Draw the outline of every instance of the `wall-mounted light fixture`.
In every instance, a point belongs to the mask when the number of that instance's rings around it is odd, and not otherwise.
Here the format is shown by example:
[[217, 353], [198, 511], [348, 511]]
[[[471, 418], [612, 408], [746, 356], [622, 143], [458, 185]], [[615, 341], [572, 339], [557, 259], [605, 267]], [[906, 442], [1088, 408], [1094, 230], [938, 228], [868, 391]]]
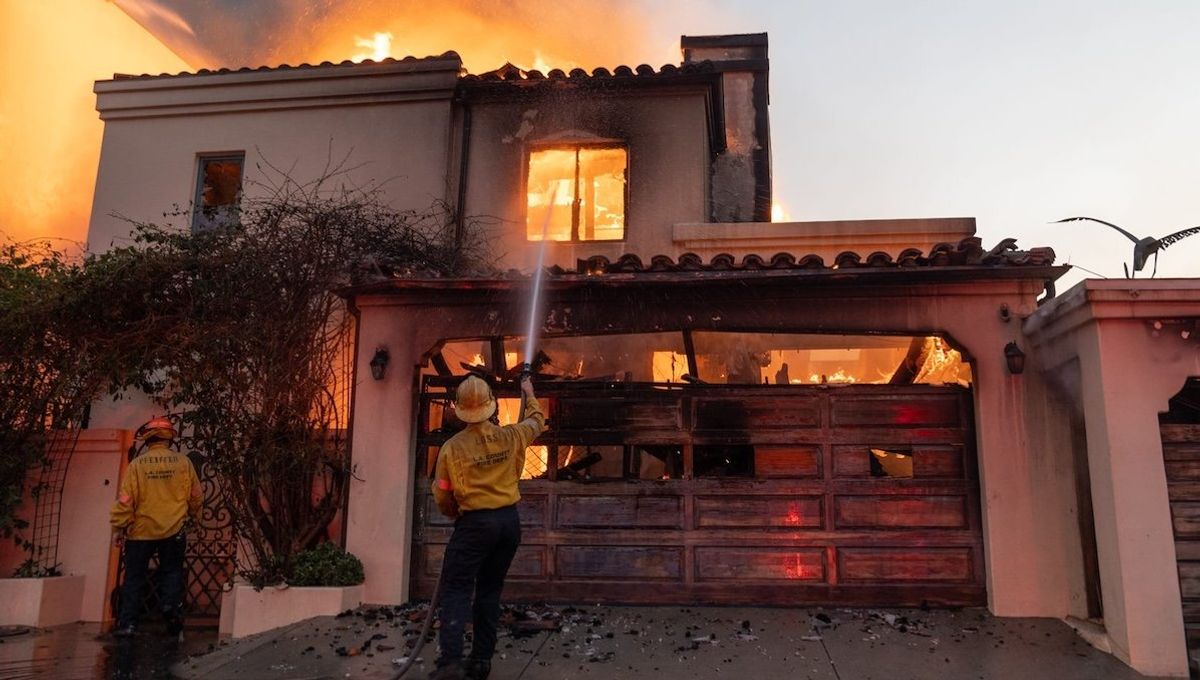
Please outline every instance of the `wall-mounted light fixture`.
[[1010, 373], [1015, 375], [1023, 373], [1025, 365], [1025, 354], [1015, 342], [1009, 342], [1004, 349], [1004, 354], [1007, 366]]
[[386, 371], [390, 358], [387, 347], [379, 346], [376, 350], [369, 364], [373, 379], [378, 381], [384, 379]]

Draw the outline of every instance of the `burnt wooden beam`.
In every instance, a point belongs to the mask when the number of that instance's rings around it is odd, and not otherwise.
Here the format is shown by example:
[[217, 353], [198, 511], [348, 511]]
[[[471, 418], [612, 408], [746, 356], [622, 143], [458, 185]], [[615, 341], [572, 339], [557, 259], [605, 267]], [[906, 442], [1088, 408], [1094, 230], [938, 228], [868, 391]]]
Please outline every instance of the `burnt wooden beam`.
[[692, 331], [689, 329], [682, 330], [685, 353], [688, 367], [688, 373], [692, 376], [698, 376], [699, 374]]
[[431, 363], [439, 376], [451, 376], [452, 372], [445, 359], [444, 355], [439, 351], [430, 358]]
[[495, 375], [505, 375], [508, 368], [506, 364], [504, 342], [503, 337], [494, 337], [490, 339], [489, 347], [490, 349], [490, 358], [489, 367]]

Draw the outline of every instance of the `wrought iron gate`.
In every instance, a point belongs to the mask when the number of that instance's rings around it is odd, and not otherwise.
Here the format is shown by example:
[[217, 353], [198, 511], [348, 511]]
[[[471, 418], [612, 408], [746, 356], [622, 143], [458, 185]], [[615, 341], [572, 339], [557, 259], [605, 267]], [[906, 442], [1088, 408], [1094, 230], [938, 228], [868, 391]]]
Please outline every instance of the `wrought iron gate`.
[[[219, 481], [209, 459], [192, 453], [190, 457], [199, 477], [204, 495], [204, 504], [199, 520], [188, 524], [188, 542], [185, 561], [186, 580], [184, 609], [189, 625], [216, 625], [220, 613], [221, 595], [226, 584], [233, 580], [236, 570], [237, 544], [229, 511]], [[143, 615], [153, 618], [159, 610], [156, 564], [150, 574], [143, 604]], [[124, 579], [124, 552], [123, 550], [111, 599], [113, 612], [119, 612], [121, 589]]]

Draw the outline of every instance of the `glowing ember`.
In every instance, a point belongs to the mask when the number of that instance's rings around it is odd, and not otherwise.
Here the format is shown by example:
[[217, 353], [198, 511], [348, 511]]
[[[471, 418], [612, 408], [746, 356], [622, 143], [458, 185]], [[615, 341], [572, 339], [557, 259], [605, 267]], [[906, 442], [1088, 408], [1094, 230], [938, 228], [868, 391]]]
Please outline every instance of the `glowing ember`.
[[368, 53], [358, 53], [351, 57], [352, 62], [360, 62], [369, 59], [376, 61], [380, 61], [391, 56], [391, 45], [394, 35], [390, 32], [375, 32], [370, 40], [355, 36], [354, 43], [357, 48], [365, 48], [372, 51]]

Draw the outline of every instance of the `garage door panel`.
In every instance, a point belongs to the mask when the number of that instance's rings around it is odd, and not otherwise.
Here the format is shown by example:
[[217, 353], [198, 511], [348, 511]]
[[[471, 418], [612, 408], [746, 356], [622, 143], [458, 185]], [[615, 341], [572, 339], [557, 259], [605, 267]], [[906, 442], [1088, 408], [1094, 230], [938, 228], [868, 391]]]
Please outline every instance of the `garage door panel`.
[[1173, 502], [1170, 507], [1173, 521], [1174, 532], [1176, 539], [1200, 539], [1200, 502]]
[[528, 528], [547, 527], [547, 507], [548, 499], [546, 495], [540, 495], [522, 494], [521, 502], [517, 505], [521, 526]]
[[782, 528], [786, 529], [809, 528], [824, 528], [822, 497], [767, 496], [757, 495], [753, 496], [697, 496], [694, 501], [695, 513], [695, 526], [699, 528]]
[[557, 528], [590, 528], [607, 529], [612, 528], [673, 529], [682, 527], [683, 498], [679, 496], [643, 496], [637, 495], [615, 496], [595, 496], [572, 495], [557, 497]]
[[918, 581], [923, 582], [969, 582], [974, 576], [972, 550], [968, 548], [955, 549], [943, 548], [898, 547], [894, 548], [839, 548], [837, 556], [839, 580], [843, 582], [879, 582], [898, 583]]
[[695, 552], [696, 578], [701, 581], [728, 580], [732, 581], [749, 580], [813, 581], [819, 582], [825, 580], [825, 550], [817, 548], [804, 549], [729, 547], [696, 547]]
[[787, 478], [817, 478], [821, 476], [821, 447], [813, 445], [775, 445], [757, 444], [754, 450], [754, 469], [757, 477], [770, 479]]
[[[546, 576], [546, 546], [539, 544], [523, 543], [518, 549], [509, 570], [509, 577], [526, 578], [542, 578]], [[440, 572], [444, 556], [445, 544], [428, 544], [423, 547], [423, 572], [426, 577], [436, 579]]]
[[1178, 569], [1181, 594], [1183, 598], [1190, 599], [1200, 599], [1200, 563], [1196, 562], [1178, 562]]
[[676, 400], [662, 401], [647, 397], [634, 400], [625, 397], [593, 398], [574, 396], [559, 399], [554, 417], [557, 431], [596, 430], [624, 432], [647, 429], [656, 430], [681, 430], [680, 411]]
[[933, 427], [960, 426], [962, 419], [960, 399], [956, 393], [940, 395], [921, 395], [854, 397], [835, 396], [832, 401], [832, 426], [839, 427], [885, 426], [890, 427]]
[[[965, 479], [966, 473], [964, 446], [915, 445], [905, 442], [879, 442], [871, 444], [843, 445], [832, 447], [833, 468], [835, 477], [853, 479], [872, 479], [872, 457], [881, 454], [901, 454], [911, 458], [911, 479]], [[884, 471], [877, 468], [877, 474]]]
[[835, 498], [834, 507], [835, 527], [839, 529], [848, 528], [870, 528], [887, 529], [899, 527], [906, 528], [944, 528], [949, 529], [966, 528], [968, 524], [966, 498], [962, 496], [922, 497], [904, 497], [885, 495], [870, 496], [840, 496]]
[[799, 397], [781, 395], [776, 399], [769, 400], [727, 399], [710, 399], [700, 398], [695, 400], [694, 428], [697, 432], [730, 430], [749, 431], [792, 430], [800, 428], [818, 428], [821, 423], [821, 404], [818, 398], [805, 396]]
[[863, 428], [835, 428], [826, 435], [832, 444], [876, 445], [882, 441], [897, 445], [921, 446], [926, 445], [953, 445], [968, 441], [971, 435], [970, 431], [963, 428], [953, 427], [913, 427], [909, 428], [889, 427], [865, 427]]
[[[517, 507], [522, 527], [542, 527], [546, 526], [547, 495], [523, 493], [521, 501]], [[439, 510], [432, 494], [424, 494], [423, 499], [426, 525], [437, 527], [453, 527], [454, 520], [443, 515]]]
[[562, 579], [620, 579], [633, 581], [642, 580], [678, 580], [683, 574], [683, 549], [667, 547], [621, 546], [597, 546], [573, 545], [556, 548], [556, 574]]

